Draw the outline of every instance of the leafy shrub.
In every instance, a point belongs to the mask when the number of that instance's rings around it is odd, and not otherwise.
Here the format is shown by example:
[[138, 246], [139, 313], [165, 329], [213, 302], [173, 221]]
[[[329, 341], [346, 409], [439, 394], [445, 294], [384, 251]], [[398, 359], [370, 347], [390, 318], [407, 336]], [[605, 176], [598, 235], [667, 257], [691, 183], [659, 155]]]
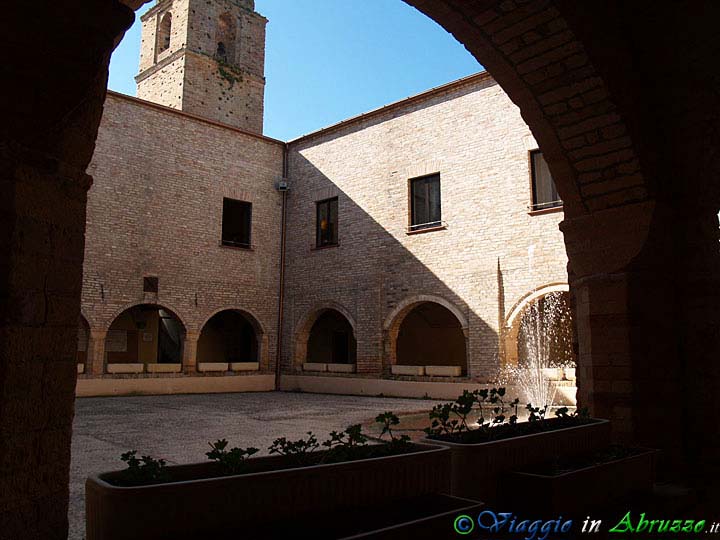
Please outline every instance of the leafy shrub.
[[247, 467], [246, 459], [251, 456], [257, 453], [259, 449], [253, 447], [249, 447], [245, 449], [234, 447], [229, 450], [225, 450], [229, 442], [225, 439], [221, 439], [213, 443], [208, 443], [212, 450], [205, 455], [210, 459], [218, 462], [224, 474], [229, 475], [239, 474], [245, 471]]
[[127, 464], [127, 468], [121, 474], [120, 479], [122, 484], [127, 485], [140, 485], [166, 482], [170, 480], [169, 474], [166, 467], [166, 460], [162, 459], [155, 459], [150, 456], [146, 456], [136, 457], [137, 451], [134, 450], [122, 453], [120, 459]]
[[318, 444], [316, 436], [311, 432], [307, 432], [308, 438], [291, 441], [284, 437], [279, 438], [274, 440], [273, 444], [269, 448], [269, 454], [276, 454], [289, 457], [299, 465], [309, 465], [310, 454], [318, 449], [320, 445]]
[[[435, 405], [429, 413], [430, 425], [424, 430], [430, 438], [447, 439], [462, 442], [479, 442], [515, 436], [589, 422], [589, 417], [586, 409], [581, 409], [570, 415], [567, 407], [561, 407], [555, 413], [557, 418], [551, 421], [546, 420], [548, 407], [535, 407], [529, 402], [525, 407], [529, 414], [527, 424], [518, 424], [518, 412], [520, 400], [516, 398], [510, 402], [506, 401], [506, 388], [479, 389], [471, 392], [466, 390], [453, 402]], [[477, 412], [476, 424], [471, 423], [470, 416]], [[493, 412], [489, 419], [484, 416], [488, 412]]]
[[389, 435], [390, 439], [387, 443], [389, 452], [391, 453], [401, 453], [408, 450], [411, 445], [410, 437], [406, 435], [402, 435], [399, 437], [395, 437], [391, 427], [399, 425], [400, 420], [398, 416], [388, 410], [387, 412], [381, 414], [376, 417], [376, 422], [382, 425], [382, 430], [380, 436], [381, 441], [386, 434]]

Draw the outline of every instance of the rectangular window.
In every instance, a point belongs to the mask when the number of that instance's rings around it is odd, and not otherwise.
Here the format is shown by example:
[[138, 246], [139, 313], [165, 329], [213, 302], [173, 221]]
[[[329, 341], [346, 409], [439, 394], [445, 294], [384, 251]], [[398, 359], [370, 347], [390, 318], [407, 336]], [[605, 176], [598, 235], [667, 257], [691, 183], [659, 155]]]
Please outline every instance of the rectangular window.
[[145, 276], [143, 279], [143, 292], [158, 293], [159, 289], [159, 278], [156, 276]]
[[338, 245], [338, 197], [317, 202], [316, 215], [316, 246], [319, 247]]
[[433, 174], [433, 175], [412, 179], [410, 181], [411, 216], [410, 231], [414, 231], [441, 226], [441, 211], [440, 178], [440, 174]]
[[531, 152], [532, 200], [532, 210], [540, 210], [558, 207], [562, 207], [563, 203], [559, 196], [553, 179], [550, 173], [549, 168], [545, 160], [541, 151], [536, 150]]
[[240, 201], [227, 198], [223, 198], [222, 231], [222, 245], [246, 248], [251, 248], [251, 228], [252, 204], [248, 202]]

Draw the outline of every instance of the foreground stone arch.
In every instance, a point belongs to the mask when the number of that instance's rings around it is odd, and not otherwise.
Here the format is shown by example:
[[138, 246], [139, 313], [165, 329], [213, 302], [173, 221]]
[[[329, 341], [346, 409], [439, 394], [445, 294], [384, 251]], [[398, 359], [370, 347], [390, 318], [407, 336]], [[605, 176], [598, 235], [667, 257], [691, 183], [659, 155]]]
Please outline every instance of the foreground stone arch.
[[[579, 400], [597, 415], [612, 417], [615, 436], [666, 449], [664, 472], [701, 481], [718, 472], [720, 434], [711, 427], [720, 408], [720, 364], [716, 360], [720, 353], [720, 260], [717, 215], [720, 205], [720, 94], [717, 90], [720, 3], [705, 1], [685, 10], [673, 2], [576, 2], [572, 0], [407, 0], [454, 34], [488, 69], [521, 110], [547, 160], [565, 203], [565, 236], [579, 347]], [[5, 86], [1, 102], [2, 240], [8, 259], [0, 274], [5, 299], [0, 334], [0, 452], [6, 473], [0, 480], [3, 508], [3, 533], [10, 538], [66, 538], [67, 532], [68, 477], [76, 368], [75, 354], [80, 300], [86, 192], [92, 181], [85, 171], [90, 160], [102, 110], [110, 53], [130, 25], [141, 0], [9, 3], [0, 22], [6, 40], [7, 78], [24, 83]], [[16, 385], [40, 374], [53, 385], [28, 385], [29, 391], [18, 394]], [[22, 277], [28, 267], [38, 271], [32, 284]], [[684, 395], [679, 405], [673, 400], [656, 400], [661, 395]], [[34, 415], [15, 415], [15, 410], [34, 410]], [[677, 430], [657, 430], [658, 425], [678, 426]], [[39, 450], [30, 454], [17, 449], [30, 446]]]

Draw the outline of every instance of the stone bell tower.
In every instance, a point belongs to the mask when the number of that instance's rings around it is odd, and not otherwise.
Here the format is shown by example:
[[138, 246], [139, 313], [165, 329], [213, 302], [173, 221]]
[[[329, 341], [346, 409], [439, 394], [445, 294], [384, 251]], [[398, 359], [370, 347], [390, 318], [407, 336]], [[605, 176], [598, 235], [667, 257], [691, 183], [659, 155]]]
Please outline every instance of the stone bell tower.
[[137, 97], [249, 131], [261, 134], [263, 129], [265, 37], [266, 19], [254, 10], [254, 0], [159, 0], [155, 6], [142, 16], [142, 37], [139, 72], [136, 77]]

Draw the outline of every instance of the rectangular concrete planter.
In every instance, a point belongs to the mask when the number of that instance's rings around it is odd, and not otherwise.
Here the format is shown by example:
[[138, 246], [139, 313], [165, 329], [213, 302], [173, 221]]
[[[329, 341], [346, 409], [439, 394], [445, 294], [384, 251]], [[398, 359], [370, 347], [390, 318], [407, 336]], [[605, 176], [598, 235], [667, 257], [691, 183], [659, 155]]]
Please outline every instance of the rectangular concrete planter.
[[425, 366], [393, 365], [391, 367], [391, 373], [394, 375], [421, 376], [425, 374]]
[[301, 538], [349, 540], [353, 539], [374, 540], [435, 540], [447, 538], [448, 531], [452, 531], [458, 515], [478, 516], [484, 507], [483, 503], [454, 497], [447, 495], [435, 494], [391, 501], [390, 506], [386, 502], [318, 516], [310, 516], [301, 520], [294, 520], [288, 523], [273, 523], [272, 527], [259, 530], [248, 530], [243, 538], [261, 538], [265, 540], [285, 540], [293, 538]]
[[223, 363], [214, 362], [210, 363], [198, 363], [197, 368], [198, 372], [223, 372], [228, 371], [228, 363]]
[[568, 380], [575, 380], [576, 378], [576, 368], [564, 368], [564, 377]]
[[86, 540], [155, 540], [161, 538], [211, 538], [217, 534], [224, 538], [234, 531], [241, 532], [249, 527], [346, 510], [400, 499], [447, 492], [449, 484], [450, 453], [446, 447], [418, 444], [415, 452], [400, 455], [290, 469], [284, 469], [288, 458], [275, 456], [253, 459], [257, 467], [268, 471], [228, 477], [211, 477], [217, 470], [216, 464], [208, 463], [168, 467], [171, 474], [182, 481], [138, 487], [122, 487], [111, 485], [120, 472], [111, 472], [93, 476], [86, 480]]
[[231, 371], [235, 372], [258, 371], [260, 366], [259, 362], [234, 362], [230, 363], [230, 367]]
[[327, 363], [303, 363], [303, 371], [314, 372], [323, 372], [327, 371]]
[[[655, 477], [655, 459], [658, 451], [648, 449], [636, 455], [554, 476], [531, 472], [512, 472], [503, 483], [503, 500], [514, 502], [515, 511], [524, 510], [549, 513], [560, 511], [570, 514], [576, 514], [624, 500], [636, 494], [648, 493], [652, 490]], [[517, 494], [542, 494], [541, 497], [525, 498]]]
[[430, 439], [424, 439], [426, 443], [447, 446], [451, 449], [451, 494], [460, 497], [481, 500], [487, 504], [495, 504], [498, 500], [498, 485], [508, 473], [520, 470], [532, 465], [552, 460], [556, 456], [575, 456], [593, 451], [607, 445], [610, 438], [610, 423], [606, 420], [597, 419], [589, 424], [487, 442], [471, 444], [463, 444]]
[[462, 368], [459, 366], [424, 366], [425, 374], [429, 376], [459, 377], [462, 373]]
[[182, 364], [147, 364], [146, 367], [148, 373], [180, 373], [182, 370]]
[[109, 363], [106, 367], [108, 373], [115, 374], [124, 374], [139, 373], [143, 373], [145, 368], [145, 364], [139, 363]]
[[356, 368], [355, 364], [348, 364], [330, 363], [326, 365], [329, 372], [340, 373], [354, 373]]

